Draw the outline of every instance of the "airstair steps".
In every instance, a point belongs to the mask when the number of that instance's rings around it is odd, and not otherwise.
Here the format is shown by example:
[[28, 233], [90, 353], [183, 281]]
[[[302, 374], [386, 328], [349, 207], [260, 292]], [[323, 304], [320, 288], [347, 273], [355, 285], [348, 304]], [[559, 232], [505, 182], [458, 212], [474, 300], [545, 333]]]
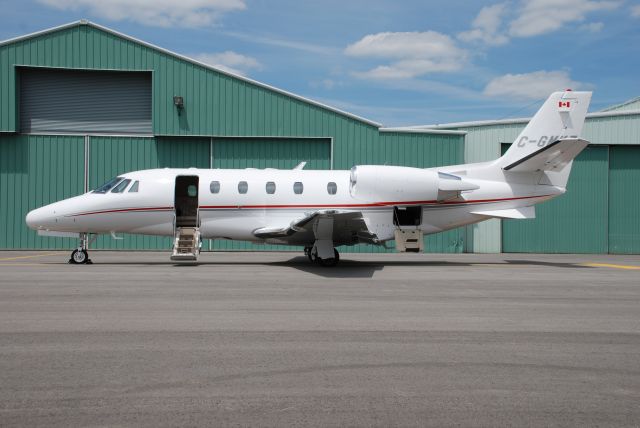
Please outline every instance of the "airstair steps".
[[198, 227], [178, 227], [175, 234], [174, 245], [171, 260], [180, 261], [197, 261], [200, 251], [201, 244], [200, 237], [200, 233]]
[[417, 228], [397, 228], [395, 232], [396, 251], [400, 252], [424, 252], [424, 241], [422, 231], [416, 227]]

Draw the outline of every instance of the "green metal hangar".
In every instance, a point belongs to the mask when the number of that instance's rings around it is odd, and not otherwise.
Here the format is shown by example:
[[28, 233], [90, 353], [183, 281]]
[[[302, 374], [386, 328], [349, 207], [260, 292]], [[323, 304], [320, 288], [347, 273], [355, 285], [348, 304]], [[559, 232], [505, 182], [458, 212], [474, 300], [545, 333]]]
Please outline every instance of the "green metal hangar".
[[[537, 206], [536, 220], [492, 220], [467, 227], [465, 252], [601, 253], [624, 254], [640, 254], [640, 96], [622, 104], [610, 107], [602, 111], [588, 114], [582, 136], [592, 143], [575, 159], [568, 186], [568, 192], [561, 197]], [[449, 129], [466, 131], [465, 152], [465, 162], [479, 162], [491, 160], [501, 155], [522, 130], [529, 119], [503, 120], [459, 123], [415, 128], [420, 129]]]
[[[390, 164], [424, 167], [485, 161], [498, 157], [514, 139], [529, 119], [475, 122], [392, 129], [363, 118], [239, 76], [233, 75], [87, 21], [80, 21], [0, 43], [0, 249], [70, 249], [77, 244], [67, 239], [39, 237], [24, 225], [24, 216], [30, 209], [81, 193], [124, 171], [162, 167], [239, 168], [291, 168], [303, 160], [313, 169], [348, 169], [357, 164]], [[640, 253], [640, 98], [588, 116], [584, 136], [592, 143], [575, 161], [567, 195], [539, 206], [536, 220], [491, 221], [427, 237], [425, 247], [432, 252]], [[121, 241], [102, 236], [92, 248], [127, 249], [170, 249], [169, 238], [127, 235]], [[217, 241], [206, 244], [211, 249], [251, 249], [251, 244]], [[346, 251], [385, 251], [379, 247], [360, 246]], [[282, 248], [259, 246], [254, 249]]]
[[[305, 160], [312, 169], [348, 169], [357, 164], [391, 164], [424, 167], [464, 163], [464, 131], [383, 129], [379, 124], [281, 90], [216, 69], [90, 22], [80, 21], [0, 43], [0, 249], [69, 249], [77, 244], [68, 239], [40, 237], [26, 227], [24, 217], [29, 210], [94, 188], [115, 175], [134, 170], [163, 167], [236, 168], [291, 168]], [[91, 248], [144, 249], [171, 249], [170, 239], [150, 236], [126, 236], [121, 241], [102, 236]], [[427, 237], [426, 247], [433, 252], [462, 252], [466, 230], [461, 229]], [[248, 249], [250, 244], [216, 241], [208, 244], [210, 249]], [[359, 247], [352, 251], [384, 251], [378, 247]]]

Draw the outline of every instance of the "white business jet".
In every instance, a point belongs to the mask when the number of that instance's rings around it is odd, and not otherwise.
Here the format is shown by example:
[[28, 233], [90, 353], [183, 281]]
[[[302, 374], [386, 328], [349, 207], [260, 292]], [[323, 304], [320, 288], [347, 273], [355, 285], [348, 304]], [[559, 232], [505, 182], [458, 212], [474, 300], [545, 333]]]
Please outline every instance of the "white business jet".
[[264, 169], [158, 169], [130, 172], [114, 178], [91, 192], [42, 207], [27, 213], [26, 224], [44, 236], [79, 237], [79, 247], [72, 252], [70, 263], [90, 263], [87, 248], [97, 234], [127, 233], [174, 236], [173, 260], [198, 260], [202, 238], [240, 240], [271, 244], [285, 244], [303, 247], [308, 258], [325, 266], [333, 266], [339, 261], [338, 246], [365, 243], [383, 245], [394, 238], [398, 251], [422, 251], [424, 234], [431, 234], [493, 218], [535, 218], [535, 205], [564, 193], [573, 160], [589, 143], [579, 138], [592, 93], [567, 91], [552, 94], [502, 157], [489, 162], [422, 169], [409, 167], [372, 165], [355, 166], [349, 171], [304, 171], [304, 162], [292, 170]]

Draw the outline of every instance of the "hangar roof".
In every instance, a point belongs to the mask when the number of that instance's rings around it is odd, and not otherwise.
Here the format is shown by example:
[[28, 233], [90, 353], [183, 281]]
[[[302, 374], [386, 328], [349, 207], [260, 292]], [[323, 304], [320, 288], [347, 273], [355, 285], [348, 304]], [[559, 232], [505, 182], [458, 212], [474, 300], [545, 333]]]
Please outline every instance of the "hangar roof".
[[631, 99], [622, 103], [610, 106], [602, 110], [602, 112], [624, 111], [635, 110], [640, 110], [640, 96], [635, 98]]
[[[525, 118], [516, 118], [493, 120], [487, 120], [447, 123], [443, 124], [421, 125], [398, 128], [407, 131], [414, 129], [419, 129], [423, 130], [427, 129], [431, 129], [435, 130], [440, 129], [447, 129], [464, 128], [482, 126], [501, 125], [510, 124], [527, 123], [531, 120], [530, 116]], [[640, 96], [639, 98], [631, 101], [638, 102], [638, 108], [613, 110], [606, 109], [605, 111], [589, 113], [586, 115], [587, 119], [592, 118], [599, 118], [621, 116], [625, 116], [640, 115]], [[620, 105], [621, 106], [627, 103]]]
[[336, 108], [278, 88], [266, 84], [210, 65], [166, 49], [141, 40], [87, 20], [84, 19], [29, 34], [9, 39], [4, 41], [0, 41], [1, 46], [44, 35], [77, 26], [84, 25], [95, 28], [133, 42], [197, 65], [217, 72], [252, 84], [269, 90], [316, 106], [351, 118], [379, 128], [382, 124]]

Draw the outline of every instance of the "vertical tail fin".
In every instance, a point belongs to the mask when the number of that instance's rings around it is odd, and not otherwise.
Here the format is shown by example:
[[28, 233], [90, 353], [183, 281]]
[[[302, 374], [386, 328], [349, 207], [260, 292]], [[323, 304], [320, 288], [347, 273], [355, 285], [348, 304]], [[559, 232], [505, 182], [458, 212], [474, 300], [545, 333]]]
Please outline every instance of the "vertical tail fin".
[[[558, 141], [570, 139], [576, 140], [580, 137], [591, 98], [592, 92], [575, 92], [569, 90], [562, 92], [555, 92], [549, 97], [502, 157], [499, 160], [499, 165], [505, 169], [535, 155], [537, 152]], [[568, 167], [572, 167], [569, 162]]]

